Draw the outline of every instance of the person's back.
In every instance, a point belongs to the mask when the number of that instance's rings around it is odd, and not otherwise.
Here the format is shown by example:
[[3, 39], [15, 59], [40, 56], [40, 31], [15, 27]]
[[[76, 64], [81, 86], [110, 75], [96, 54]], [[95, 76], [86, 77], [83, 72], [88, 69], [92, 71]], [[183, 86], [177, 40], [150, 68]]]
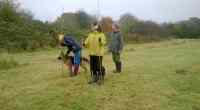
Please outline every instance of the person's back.
[[79, 51], [81, 48], [81, 47], [77, 41], [71, 36], [65, 36], [64, 39], [64, 45], [71, 49], [73, 52]]
[[77, 75], [79, 70], [79, 66], [81, 62], [81, 50], [82, 50], [80, 45], [78, 43], [73, 37], [68, 35], [66, 36], [65, 36], [62, 34], [60, 34], [59, 37], [59, 42], [61, 46], [68, 47], [68, 50], [66, 54], [68, 56], [72, 51], [74, 55], [73, 63], [74, 63], [73, 67], [74, 65], [73, 75], [72, 72], [72, 65], [69, 66], [71, 76]]

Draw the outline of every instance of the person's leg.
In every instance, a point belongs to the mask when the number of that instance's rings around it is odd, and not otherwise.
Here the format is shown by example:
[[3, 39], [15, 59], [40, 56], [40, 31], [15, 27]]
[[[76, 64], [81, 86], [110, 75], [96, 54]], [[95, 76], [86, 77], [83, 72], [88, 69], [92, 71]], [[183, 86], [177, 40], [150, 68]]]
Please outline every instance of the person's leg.
[[117, 57], [116, 53], [112, 53], [112, 58], [115, 65], [115, 70], [112, 71], [115, 73], [117, 73]]
[[101, 80], [102, 82], [104, 78], [102, 77], [104, 77], [103, 72], [103, 70], [104, 72], [102, 63], [103, 57], [102, 56], [98, 56], [98, 64], [97, 62], [98, 66], [97, 64], [98, 68], [97, 66], [98, 75], [98, 79], [100, 82], [101, 84]]
[[79, 51], [75, 53], [74, 60], [74, 75], [77, 75], [79, 71], [79, 67], [81, 62], [81, 51]]
[[122, 63], [121, 62], [120, 53], [112, 53], [114, 63], [115, 63], [116, 70], [113, 72], [117, 73], [120, 73], [121, 71]]
[[73, 75], [73, 70], [72, 72], [73, 68], [73, 62], [72, 64], [71, 59], [68, 63], [69, 73], [70, 71], [70, 77], [74, 76]]
[[103, 64], [103, 56], [101, 56], [101, 69], [103, 80], [106, 74], [106, 70]]
[[98, 56], [94, 56], [94, 65], [93, 63], [94, 67], [94, 82], [97, 82], [99, 77], [97, 76], [99, 76], [98, 73], [99, 75], [98, 71], [99, 73], [98, 67], [99, 63], [99, 59]]
[[94, 56], [90, 56], [90, 66], [91, 80], [90, 79], [89, 84], [91, 84], [95, 82], [95, 72], [94, 74], [95, 70], [94, 72], [95, 68], [94, 65], [95, 67], [95, 63], [94, 59], [95, 61]]
[[90, 69], [92, 79], [93, 77], [93, 69], [94, 71], [93, 67], [94, 69], [93, 62], [93, 56], [90, 56]]
[[121, 73], [122, 69], [122, 64], [120, 56], [120, 53], [117, 53], [116, 61], [117, 63], [117, 72], [120, 73]]
[[121, 73], [122, 69], [122, 67], [121, 56], [119, 52], [118, 56], [117, 61], [118, 59], [117, 64], [118, 72]]

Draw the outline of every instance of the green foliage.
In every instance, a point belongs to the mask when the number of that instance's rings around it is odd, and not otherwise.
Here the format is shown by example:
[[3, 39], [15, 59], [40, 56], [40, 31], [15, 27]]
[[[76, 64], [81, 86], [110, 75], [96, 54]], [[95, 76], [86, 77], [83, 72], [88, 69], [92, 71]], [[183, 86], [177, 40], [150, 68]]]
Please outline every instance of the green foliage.
[[143, 42], [154, 41], [159, 40], [163, 38], [167, 39], [165, 37], [169, 35], [167, 30], [161, 25], [156, 23], [157, 22], [149, 21], [145, 21], [137, 19], [137, 18], [130, 14], [125, 14], [123, 15], [122, 15], [119, 21], [119, 22], [121, 29], [121, 30], [125, 37], [126, 35], [125, 39], [126, 41]]
[[122, 32], [127, 34], [128, 33], [133, 32], [134, 29], [138, 23], [138, 19], [132, 15], [128, 13], [123, 15], [122, 15], [119, 21], [119, 22]]
[[[163, 39], [174, 38], [175, 35], [178, 38], [200, 38], [200, 19], [198, 18], [191, 18], [188, 20], [183, 21], [179, 22], [171, 23], [167, 23], [159, 24], [155, 22], [151, 21], [145, 21], [138, 19], [132, 15], [130, 14], [126, 14], [122, 15], [119, 21], [120, 26], [123, 33], [125, 37], [126, 41], [153, 41]], [[139, 39], [141, 40], [138, 40]]]
[[180, 38], [200, 38], [200, 19], [198, 18], [190, 18], [190, 19], [185, 21], [179, 22], [174, 24], [173, 30], [175, 30], [172, 32]]
[[61, 32], [65, 34], [70, 34], [74, 36], [79, 40], [86, 36], [89, 31], [91, 23], [95, 20], [94, 17], [90, 16], [90, 15], [83, 11], [79, 11], [75, 13], [63, 13], [63, 15], [62, 16], [57, 18], [55, 22], [52, 23], [54, 28], [53, 30], [58, 32], [57, 33]]
[[51, 46], [55, 46], [55, 44], [51, 43], [53, 40], [51, 36], [49, 34], [50, 27], [49, 25], [37, 20], [34, 20], [29, 12], [25, 11], [18, 11], [20, 10], [14, 2], [10, 1], [2, 1], [1, 4], [2, 2], [0, 9], [0, 48], [3, 48], [9, 51], [9, 52], [18, 51], [22, 51], [26, 50], [31, 51], [39, 48], [43, 48]]
[[[53, 22], [49, 23], [50, 22], [44, 22], [37, 20], [33, 19], [33, 15], [30, 11], [21, 9], [19, 4], [12, 0], [0, 0], [0, 50], [7, 50], [8, 52], [23, 51], [32, 51], [36, 50], [40, 48], [44, 48], [55, 47], [57, 44], [57, 35], [61, 32], [65, 34], [70, 34], [74, 36], [79, 40], [85, 38], [90, 30], [90, 24], [97, 20], [92, 16], [81, 10], [74, 13], [64, 13]], [[128, 13], [123, 15], [122, 15], [119, 21], [117, 21], [120, 25], [122, 32], [126, 41], [136, 42], [140, 42], [159, 41], [165, 39], [177, 37], [178, 38], [200, 38], [200, 19], [194, 17], [184, 21], [172, 23], [167, 23], [159, 24], [155, 22], [151, 21], [147, 21], [141, 20], [132, 15]], [[105, 24], [111, 24], [108, 22], [113, 22], [111, 18], [107, 17], [103, 17], [101, 22]], [[104, 30], [111, 30], [110, 26], [103, 25]]]
[[85, 12], [81, 10], [77, 12], [78, 21], [76, 22], [79, 22], [81, 29], [90, 28], [91, 23], [96, 20], [95, 19], [95, 18]]

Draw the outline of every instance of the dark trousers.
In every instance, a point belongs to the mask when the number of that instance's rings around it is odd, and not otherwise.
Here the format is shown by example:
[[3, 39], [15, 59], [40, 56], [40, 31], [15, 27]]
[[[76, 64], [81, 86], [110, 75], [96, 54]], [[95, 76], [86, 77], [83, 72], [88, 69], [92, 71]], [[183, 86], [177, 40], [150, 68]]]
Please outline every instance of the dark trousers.
[[93, 77], [95, 81], [99, 80], [99, 79], [102, 75], [102, 78], [105, 74], [105, 71], [104, 73], [105, 69], [102, 64], [103, 57], [101, 56], [90, 56], [90, 68], [92, 79]]
[[115, 72], [120, 73], [122, 70], [122, 65], [121, 58], [119, 57], [121, 57], [120, 53], [114, 53], [113, 51], [112, 56], [113, 60], [115, 64], [116, 69]]
[[112, 52], [112, 58], [115, 63], [117, 62], [121, 62], [121, 57], [120, 53], [116, 53]]

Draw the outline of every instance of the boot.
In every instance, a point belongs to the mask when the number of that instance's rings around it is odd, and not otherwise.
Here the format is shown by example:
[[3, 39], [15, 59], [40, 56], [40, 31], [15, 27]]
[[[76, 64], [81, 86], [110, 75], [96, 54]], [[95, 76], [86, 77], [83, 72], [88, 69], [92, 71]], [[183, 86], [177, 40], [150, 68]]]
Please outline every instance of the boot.
[[116, 67], [116, 71], [115, 69], [114, 73], [121, 73], [122, 69], [122, 63], [121, 62], [117, 62], [115, 63]]
[[91, 81], [88, 82], [88, 84], [92, 84], [97, 82], [98, 80], [98, 79], [97, 75], [94, 75], [91, 80]]
[[97, 83], [98, 85], [102, 85], [104, 82], [104, 78], [103, 71], [105, 70], [102, 70], [98, 72], [98, 78]]
[[121, 73], [122, 69], [122, 64], [123, 63], [119, 62], [117, 64], [117, 69], [118, 73]]
[[98, 80], [98, 78], [96, 74], [93, 73], [95, 72], [91, 72], [91, 77], [92, 77], [91, 81], [88, 82], [88, 84], [92, 84], [97, 82]]
[[74, 75], [72, 71], [73, 70], [73, 66], [70, 62], [70, 64], [68, 64], [69, 71], [70, 73], [70, 77], [74, 77], [72, 76]]
[[97, 72], [94, 76], [94, 83], [96, 83], [99, 79]]
[[113, 70], [113, 73], [118, 73], [118, 67], [117, 69], [118, 66], [116, 61], [115, 64], [115, 70]]
[[77, 76], [79, 71], [79, 65], [75, 65], [74, 68], [74, 75]]

